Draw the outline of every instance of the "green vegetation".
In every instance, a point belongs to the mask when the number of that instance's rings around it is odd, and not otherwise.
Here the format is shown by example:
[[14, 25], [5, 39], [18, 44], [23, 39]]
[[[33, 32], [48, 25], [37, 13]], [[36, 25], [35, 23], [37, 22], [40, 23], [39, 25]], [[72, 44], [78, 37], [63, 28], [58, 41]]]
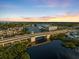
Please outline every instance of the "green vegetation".
[[76, 46], [76, 44], [79, 44], [74, 40], [70, 40], [65, 38], [65, 34], [60, 34], [56, 37], [63, 42], [63, 46], [67, 48], [75, 48]]
[[0, 47], [0, 59], [30, 59], [29, 54], [28, 56], [27, 50], [26, 43], [19, 43], [11, 46], [5, 47]]
[[56, 38], [57, 39], [61, 40], [62, 42], [65, 38], [65, 34], [63, 33], [61, 33], [57, 35]]
[[78, 46], [79, 46], [79, 40], [64, 40], [63, 46], [69, 48], [74, 48]]
[[50, 38], [51, 42], [53, 40], [62, 40], [63, 42], [65, 35], [64, 33], [60, 33], [60, 34], [54, 36], [52, 35], [51, 34]]
[[54, 22], [50, 23], [46, 22], [48, 23], [44, 22], [0, 22], [0, 28], [6, 28], [17, 27], [28, 26], [26, 25], [31, 26], [33, 24], [48, 24], [58, 26], [68, 27], [79, 26], [79, 23], [75, 23], [63, 22], [57, 22], [55, 23], [56, 22], [52, 23]]
[[53, 35], [51, 35], [49, 39], [52, 41], [54, 40]]
[[63, 46], [67, 48], [75, 48], [77, 46], [72, 42], [64, 42], [64, 45]]
[[79, 46], [79, 40], [73, 40], [67, 39], [65, 38], [65, 34], [61, 33], [55, 36], [52, 36], [51, 34], [50, 39], [51, 41], [56, 40], [60, 40], [64, 43], [61, 45], [67, 48], [74, 48], [78, 46]]
[[29, 26], [32, 25], [24, 22], [5, 22], [3, 23], [4, 22], [0, 23], [0, 28], [7, 29], [8, 28], [21, 27]]
[[25, 28], [22, 30], [22, 34], [27, 34], [25, 33], [29, 34], [30, 34], [30, 33], [27, 28]]

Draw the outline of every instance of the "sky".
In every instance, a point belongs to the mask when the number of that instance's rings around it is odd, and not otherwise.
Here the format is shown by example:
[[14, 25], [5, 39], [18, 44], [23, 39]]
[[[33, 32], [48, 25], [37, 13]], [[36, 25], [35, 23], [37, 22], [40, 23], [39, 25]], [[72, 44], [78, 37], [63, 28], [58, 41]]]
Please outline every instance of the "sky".
[[79, 13], [79, 0], [0, 0], [0, 18], [11, 18], [26, 17], [38, 17], [53, 16], [61, 15], [70, 14], [68, 15], [77, 14]]

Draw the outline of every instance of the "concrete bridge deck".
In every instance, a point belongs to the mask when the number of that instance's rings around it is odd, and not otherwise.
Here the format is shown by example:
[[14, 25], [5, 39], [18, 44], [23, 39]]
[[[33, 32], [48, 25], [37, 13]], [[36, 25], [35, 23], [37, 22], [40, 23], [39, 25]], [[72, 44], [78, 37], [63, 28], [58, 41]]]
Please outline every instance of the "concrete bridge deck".
[[0, 45], [4, 46], [5, 45], [9, 43], [19, 42], [23, 40], [28, 41], [26, 40], [30, 38], [32, 42], [35, 41], [35, 38], [38, 37], [46, 35], [46, 36], [55, 35], [60, 33], [64, 33], [69, 32], [74, 30], [70, 30], [64, 29], [66, 30], [59, 30], [48, 32], [44, 32], [32, 34], [28, 34], [20, 35], [8, 38], [4, 38], [1, 40], [0, 41]]

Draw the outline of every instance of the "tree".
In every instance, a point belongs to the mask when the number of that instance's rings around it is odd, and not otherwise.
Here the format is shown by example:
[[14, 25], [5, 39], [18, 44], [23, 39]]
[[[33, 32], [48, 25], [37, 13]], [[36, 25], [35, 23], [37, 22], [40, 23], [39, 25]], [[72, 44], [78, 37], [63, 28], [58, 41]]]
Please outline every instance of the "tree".
[[30, 58], [27, 52], [27, 48], [25, 43], [17, 43], [19, 44], [15, 44], [15, 45], [4, 48], [5, 47], [1, 48], [0, 49], [0, 59], [30, 59]]

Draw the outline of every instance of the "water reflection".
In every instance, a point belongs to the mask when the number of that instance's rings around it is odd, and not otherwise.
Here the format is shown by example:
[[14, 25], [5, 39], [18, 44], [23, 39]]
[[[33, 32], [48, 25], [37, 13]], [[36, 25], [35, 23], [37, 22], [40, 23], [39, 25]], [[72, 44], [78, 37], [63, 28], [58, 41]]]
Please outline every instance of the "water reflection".
[[77, 52], [79, 48], [72, 49], [63, 47], [61, 44], [62, 44], [62, 42], [58, 40], [54, 40], [54, 41], [50, 43], [45, 45], [32, 47], [28, 49], [28, 53], [30, 54], [31, 59], [79, 59], [79, 52]]

